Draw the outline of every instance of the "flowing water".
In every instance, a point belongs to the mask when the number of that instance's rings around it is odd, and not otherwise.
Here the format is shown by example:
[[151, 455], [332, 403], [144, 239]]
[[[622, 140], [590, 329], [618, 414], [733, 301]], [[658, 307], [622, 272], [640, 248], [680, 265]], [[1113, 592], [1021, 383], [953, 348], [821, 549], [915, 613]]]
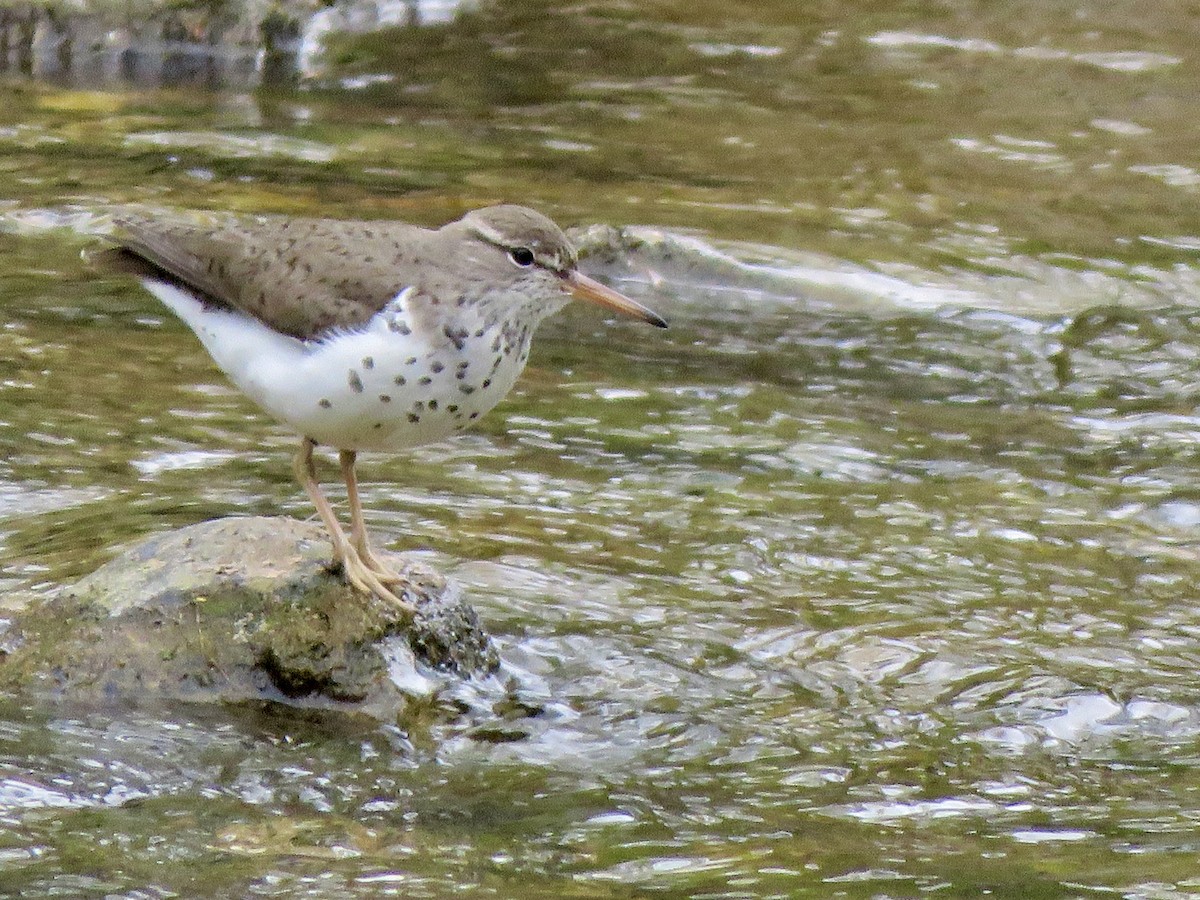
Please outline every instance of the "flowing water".
[[673, 322], [667, 333], [573, 308], [543, 326], [519, 388], [470, 436], [396, 457], [368, 456], [360, 469], [372, 529], [385, 546], [417, 549], [463, 582], [500, 647], [520, 702], [469, 714], [454, 695], [427, 697], [426, 725], [408, 730], [271, 708], [67, 709], [10, 698], [0, 708], [0, 893], [6, 896], [561, 897], [1200, 897], [1200, 416], [1200, 114], [1200, 20], [1191, 2], [969, 3], [622, 2], [487, 4], [425, 25], [335, 41], [313, 75], [292, 86], [148, 84], [12, 76], [0, 86], [0, 577], [7, 596], [45, 592], [92, 569], [140, 536], [222, 515], [312, 513], [288, 467], [295, 440], [229, 386], [188, 331], [132, 284], [96, 276], [79, 257], [113, 202], [441, 222], [484, 202], [522, 200], [567, 223], [632, 225], [632, 256], [590, 264]]

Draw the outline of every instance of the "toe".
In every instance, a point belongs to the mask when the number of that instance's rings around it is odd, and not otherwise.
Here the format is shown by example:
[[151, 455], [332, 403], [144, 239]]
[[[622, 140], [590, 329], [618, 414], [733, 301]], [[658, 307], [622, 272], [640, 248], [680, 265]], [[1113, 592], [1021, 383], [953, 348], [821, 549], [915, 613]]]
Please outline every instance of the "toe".
[[362, 559], [353, 548], [347, 548], [348, 551], [343, 562], [343, 569], [346, 579], [356, 590], [366, 594], [372, 594], [411, 615], [416, 611], [414, 606], [394, 593], [385, 585], [383, 576], [387, 577], [391, 583], [397, 583], [403, 579], [391, 572], [379, 573]]

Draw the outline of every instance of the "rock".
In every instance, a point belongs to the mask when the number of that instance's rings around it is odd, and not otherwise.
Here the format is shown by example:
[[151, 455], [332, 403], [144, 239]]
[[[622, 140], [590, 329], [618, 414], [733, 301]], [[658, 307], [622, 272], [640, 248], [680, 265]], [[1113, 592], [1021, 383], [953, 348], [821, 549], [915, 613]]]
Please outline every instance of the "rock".
[[414, 694], [425, 697], [436, 682], [489, 674], [498, 667], [498, 654], [456, 585], [394, 554], [383, 554], [409, 581], [402, 594], [419, 609], [411, 620], [392, 606], [352, 591], [328, 568], [329, 544], [320, 526], [284, 518], [249, 517], [211, 521], [152, 537], [51, 598], [18, 612], [0, 642], [0, 685], [69, 701], [119, 703], [164, 699], [232, 701], [269, 700], [307, 707], [357, 709], [387, 721], [401, 715]]

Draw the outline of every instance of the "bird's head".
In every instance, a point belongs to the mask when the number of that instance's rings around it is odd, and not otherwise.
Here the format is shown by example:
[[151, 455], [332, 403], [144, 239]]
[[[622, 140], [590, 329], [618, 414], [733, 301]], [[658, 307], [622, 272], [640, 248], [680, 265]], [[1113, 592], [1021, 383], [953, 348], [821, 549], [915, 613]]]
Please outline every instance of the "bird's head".
[[590, 301], [661, 328], [668, 326], [664, 319], [643, 305], [579, 272], [577, 252], [563, 231], [549, 219], [536, 211], [517, 205], [498, 205], [472, 211], [448, 227], [461, 228], [472, 238], [499, 252], [491, 254], [493, 264], [502, 267], [497, 275], [513, 284], [518, 291], [552, 300], [566, 296]]

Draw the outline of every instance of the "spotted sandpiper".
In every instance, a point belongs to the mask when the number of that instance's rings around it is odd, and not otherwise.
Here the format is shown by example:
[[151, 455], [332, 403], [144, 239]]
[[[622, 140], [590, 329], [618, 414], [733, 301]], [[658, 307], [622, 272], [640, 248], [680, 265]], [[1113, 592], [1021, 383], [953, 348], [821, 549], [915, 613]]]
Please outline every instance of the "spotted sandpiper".
[[[118, 215], [115, 259], [195, 332], [221, 369], [262, 408], [300, 433], [302, 440], [294, 462], [295, 474], [314, 504], [332, 540], [334, 560], [351, 586], [413, 611], [394, 589], [403, 579], [374, 555], [366, 531], [354, 470], [358, 451], [391, 451], [439, 440], [468, 427], [508, 393], [527, 361], [532, 333], [541, 320], [577, 296], [662, 328], [667, 323], [653, 311], [579, 272], [573, 244], [550, 219], [524, 206], [500, 205], [479, 209], [433, 231], [404, 223], [275, 217], [231, 218], [209, 225], [180, 214], [138, 211]], [[347, 535], [318, 485], [312, 453], [319, 444], [337, 448], [348, 497], [351, 529]]]

